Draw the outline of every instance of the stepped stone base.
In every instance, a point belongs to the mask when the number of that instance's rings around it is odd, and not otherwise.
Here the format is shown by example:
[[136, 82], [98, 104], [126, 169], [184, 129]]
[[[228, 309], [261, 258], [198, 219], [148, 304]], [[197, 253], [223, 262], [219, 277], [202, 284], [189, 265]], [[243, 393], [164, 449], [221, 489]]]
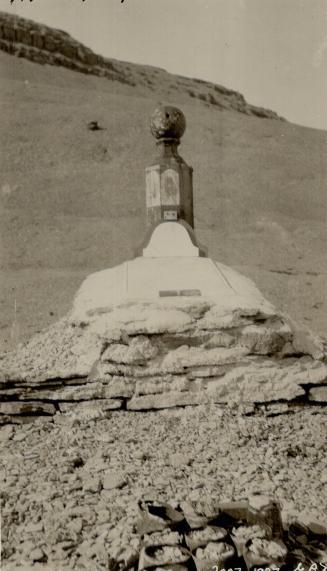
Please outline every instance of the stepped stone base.
[[[110, 304], [102, 292], [108, 290], [108, 279], [117, 280], [117, 272], [122, 272], [122, 267], [95, 274], [85, 281], [75, 299], [73, 310], [68, 316], [34, 338], [15, 352], [5, 355], [0, 362], [0, 423], [19, 422], [36, 415], [49, 415], [65, 413], [88, 416], [92, 418], [106, 416], [113, 409], [144, 410], [213, 403], [250, 406], [250, 411], [257, 407], [278, 406], [283, 411], [296, 405], [323, 403], [327, 402], [327, 374], [326, 353], [322, 341], [307, 332], [303, 332], [273, 308], [262, 296], [250, 281], [220, 264], [219, 269], [234, 289], [233, 295], [225, 294], [228, 299], [196, 297], [171, 297], [148, 301], [123, 299], [116, 305]], [[93, 302], [89, 292], [95, 288], [99, 294]]]

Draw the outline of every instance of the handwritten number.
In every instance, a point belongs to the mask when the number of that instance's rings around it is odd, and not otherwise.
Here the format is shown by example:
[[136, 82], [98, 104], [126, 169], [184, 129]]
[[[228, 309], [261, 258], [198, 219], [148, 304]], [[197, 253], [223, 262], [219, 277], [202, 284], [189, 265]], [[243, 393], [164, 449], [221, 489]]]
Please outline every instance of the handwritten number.
[[294, 571], [304, 571], [304, 567], [302, 563], [300, 562], [299, 562]]

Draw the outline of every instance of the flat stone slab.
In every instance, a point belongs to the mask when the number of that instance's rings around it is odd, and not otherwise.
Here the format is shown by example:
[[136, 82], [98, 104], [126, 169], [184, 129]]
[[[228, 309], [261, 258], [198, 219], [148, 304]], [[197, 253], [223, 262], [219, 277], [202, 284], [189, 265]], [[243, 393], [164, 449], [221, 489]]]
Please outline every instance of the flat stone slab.
[[32, 401], [28, 402], [4, 402], [0, 403], [0, 414], [9, 415], [34, 414], [47, 414], [51, 415], [55, 414], [56, 410], [54, 405], [49, 403], [45, 403], [41, 401]]
[[143, 301], [160, 303], [164, 305], [168, 300], [173, 300], [175, 307], [186, 303], [193, 299], [208, 300], [218, 308], [231, 311], [241, 308], [255, 309], [270, 316], [275, 313], [273, 306], [266, 300], [251, 281], [230, 268], [209, 258], [193, 257], [185, 257], [172, 257], [148, 258], [140, 257], [109, 269], [92, 274], [83, 283], [75, 298], [71, 317], [72, 321], [81, 322], [88, 319], [93, 315], [102, 313], [129, 301]]
[[71, 412], [76, 413], [87, 410], [94, 409], [98, 411], [104, 412], [108, 410], [114, 410], [120, 408], [122, 405], [122, 401], [118, 399], [101, 399], [97, 400], [85, 401], [78, 403], [60, 403], [59, 407], [61, 412]]

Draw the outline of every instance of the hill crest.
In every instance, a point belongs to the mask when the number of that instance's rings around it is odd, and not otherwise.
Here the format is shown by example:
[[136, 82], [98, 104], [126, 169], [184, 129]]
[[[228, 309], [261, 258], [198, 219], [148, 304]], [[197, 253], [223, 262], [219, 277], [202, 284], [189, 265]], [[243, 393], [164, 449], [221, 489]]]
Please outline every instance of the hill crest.
[[111, 81], [115, 81], [132, 86], [142, 85], [151, 90], [156, 90], [156, 84], [165, 84], [172, 89], [176, 83], [176, 89], [182, 90], [191, 98], [198, 99], [210, 105], [223, 109], [228, 109], [249, 115], [272, 119], [282, 120], [276, 112], [249, 104], [240, 92], [200, 79], [194, 79], [171, 74], [163, 69], [150, 66], [124, 62], [101, 56], [73, 38], [67, 32], [57, 29], [5, 12], [0, 12], [0, 49], [10, 54], [39, 63], [63, 67], [79, 72], [106, 78]]

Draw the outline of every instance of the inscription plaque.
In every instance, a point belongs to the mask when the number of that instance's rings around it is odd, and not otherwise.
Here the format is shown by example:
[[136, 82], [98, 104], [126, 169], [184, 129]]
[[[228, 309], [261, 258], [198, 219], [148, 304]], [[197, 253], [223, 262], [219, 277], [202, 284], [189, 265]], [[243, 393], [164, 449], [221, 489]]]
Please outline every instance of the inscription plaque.
[[197, 289], [182, 289], [180, 290], [160, 290], [159, 293], [159, 297], [168, 297], [183, 296], [187, 297], [196, 296], [201, 296], [201, 291]]

